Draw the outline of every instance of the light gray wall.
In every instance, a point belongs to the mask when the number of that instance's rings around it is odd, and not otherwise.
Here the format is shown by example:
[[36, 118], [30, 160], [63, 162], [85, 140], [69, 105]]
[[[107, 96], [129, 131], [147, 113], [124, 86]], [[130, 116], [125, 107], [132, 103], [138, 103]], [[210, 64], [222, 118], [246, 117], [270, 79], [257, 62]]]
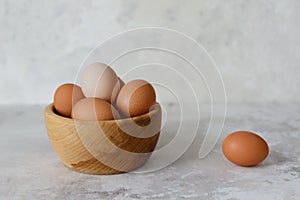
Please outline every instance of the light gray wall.
[[[98, 43], [119, 32], [138, 27], [151, 26], [164, 27], [177, 30], [194, 38], [208, 50], [218, 66], [225, 83], [229, 102], [300, 102], [300, 23], [299, 1], [295, 0], [275, 1], [251, 1], [245, 0], [237, 1], [233, 0], [225, 1], [187, 1], [183, 0], [137, 1], [128, 0], [124, 1], [87, 1], [83, 0], [75, 1], [68, 0], [58, 1], [22, 0], [17, 1], [0, 0], [0, 103], [47, 103], [51, 101], [54, 90], [61, 83], [74, 81], [79, 65], [91, 49]], [[166, 78], [167, 74], [157, 75]]]

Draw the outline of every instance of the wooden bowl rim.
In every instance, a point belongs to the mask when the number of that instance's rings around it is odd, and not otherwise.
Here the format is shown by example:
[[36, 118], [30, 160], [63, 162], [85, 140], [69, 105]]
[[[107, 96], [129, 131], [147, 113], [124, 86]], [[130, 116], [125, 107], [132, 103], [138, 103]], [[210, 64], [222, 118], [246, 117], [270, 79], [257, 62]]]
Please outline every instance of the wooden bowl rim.
[[54, 112], [54, 103], [51, 103], [46, 107], [45, 112], [58, 118], [72, 122], [75, 120], [81, 122], [96, 122], [94, 121], [101, 122], [108, 122], [106, 123], [113, 122], [119, 122], [129, 120], [136, 120], [140, 118], [144, 118], [150, 115], [151, 116], [160, 111], [160, 105], [157, 101], [154, 105], [158, 105], [159, 106], [154, 106], [154, 109], [153, 109], [149, 112], [138, 116], [125, 118], [109, 120], [83, 120], [70, 118], [62, 116]]

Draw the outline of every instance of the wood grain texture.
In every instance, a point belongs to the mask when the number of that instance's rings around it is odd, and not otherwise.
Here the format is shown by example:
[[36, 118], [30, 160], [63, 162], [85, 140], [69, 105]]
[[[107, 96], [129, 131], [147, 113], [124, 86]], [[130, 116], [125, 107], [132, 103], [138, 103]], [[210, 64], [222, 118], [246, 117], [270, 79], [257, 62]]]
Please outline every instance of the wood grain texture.
[[52, 103], [45, 108], [45, 121], [49, 139], [54, 149], [64, 164], [71, 169], [79, 172], [91, 174], [115, 174], [130, 171], [139, 167], [145, 163], [151, 155], [155, 148], [159, 138], [161, 125], [161, 109], [159, 104], [155, 104], [150, 112], [146, 114], [132, 118], [116, 120], [94, 121], [76, 120], [60, 116], [56, 114]]

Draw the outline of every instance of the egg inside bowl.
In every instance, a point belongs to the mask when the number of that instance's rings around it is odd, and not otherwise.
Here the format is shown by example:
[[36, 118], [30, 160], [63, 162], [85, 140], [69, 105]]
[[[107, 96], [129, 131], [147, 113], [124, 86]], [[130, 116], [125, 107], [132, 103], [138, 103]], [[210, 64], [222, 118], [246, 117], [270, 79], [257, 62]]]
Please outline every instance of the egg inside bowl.
[[80, 120], [68, 118], [58, 115], [55, 111], [53, 104], [47, 105], [44, 115], [48, 136], [52, 146], [63, 163], [69, 168], [76, 171], [89, 174], [115, 174], [132, 171], [143, 165], [148, 160], [155, 148], [159, 138], [161, 126], [161, 107], [157, 102], [148, 113], [136, 117], [114, 120], [102, 120], [98, 121], [86, 120]]

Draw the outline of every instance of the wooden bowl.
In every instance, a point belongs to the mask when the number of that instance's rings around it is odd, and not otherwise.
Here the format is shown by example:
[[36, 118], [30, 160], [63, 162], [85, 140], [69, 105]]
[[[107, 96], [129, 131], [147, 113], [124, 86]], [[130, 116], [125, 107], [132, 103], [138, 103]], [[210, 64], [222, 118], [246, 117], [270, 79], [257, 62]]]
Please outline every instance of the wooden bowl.
[[149, 113], [137, 117], [115, 120], [89, 121], [72, 119], [63, 117], [55, 113], [53, 104], [48, 105], [45, 110], [45, 121], [49, 139], [54, 149], [64, 164], [71, 169], [80, 172], [90, 174], [116, 174], [133, 170], [143, 165], [148, 159], [155, 148], [159, 138], [161, 126], [161, 109], [158, 103], [154, 105]]

